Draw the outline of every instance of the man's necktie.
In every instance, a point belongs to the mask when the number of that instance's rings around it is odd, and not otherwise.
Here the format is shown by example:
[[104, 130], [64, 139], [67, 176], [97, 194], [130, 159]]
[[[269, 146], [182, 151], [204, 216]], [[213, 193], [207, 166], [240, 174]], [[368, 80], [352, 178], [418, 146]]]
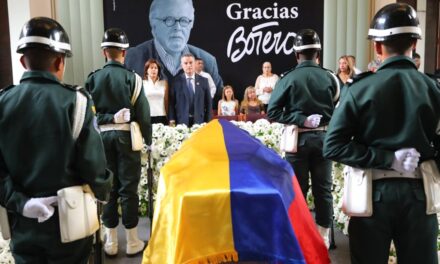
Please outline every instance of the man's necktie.
[[190, 102], [192, 105], [194, 98], [194, 90], [192, 82], [192, 78], [187, 78], [187, 86], [190, 98]]

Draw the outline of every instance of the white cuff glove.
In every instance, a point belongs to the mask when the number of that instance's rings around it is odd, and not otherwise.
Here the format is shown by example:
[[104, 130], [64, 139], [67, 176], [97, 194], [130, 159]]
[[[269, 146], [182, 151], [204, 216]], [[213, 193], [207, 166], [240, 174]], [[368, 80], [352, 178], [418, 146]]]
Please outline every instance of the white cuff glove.
[[151, 153], [156, 151], [157, 147], [155, 145], [151, 144], [152, 145], [146, 145], [146, 152], [150, 151]]
[[95, 200], [98, 202], [102, 204], [103, 205], [105, 205], [109, 202], [107, 201]]
[[125, 123], [129, 122], [131, 117], [130, 113], [130, 109], [124, 108], [120, 110], [114, 115], [114, 123], [118, 124], [121, 123]]
[[317, 128], [319, 126], [322, 115], [316, 114], [314, 114], [307, 117], [304, 123], [304, 126], [310, 128]]
[[23, 210], [23, 216], [30, 218], [37, 218], [39, 223], [43, 222], [49, 219], [54, 213], [54, 208], [52, 204], [57, 202], [57, 196], [50, 196], [52, 197], [36, 198], [32, 198], [26, 202], [24, 207]]
[[418, 165], [420, 154], [416, 149], [412, 148], [407, 148], [405, 149], [401, 149], [397, 150], [394, 154], [395, 156], [392, 164], [392, 168], [396, 171], [403, 173], [412, 172], [414, 172]]

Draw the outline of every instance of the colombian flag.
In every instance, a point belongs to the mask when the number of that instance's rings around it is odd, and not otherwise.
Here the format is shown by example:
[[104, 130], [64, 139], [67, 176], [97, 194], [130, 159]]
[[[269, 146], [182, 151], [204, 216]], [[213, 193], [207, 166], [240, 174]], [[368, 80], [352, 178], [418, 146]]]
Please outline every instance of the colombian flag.
[[328, 252], [317, 230], [290, 165], [276, 154], [244, 131], [225, 120], [214, 120], [193, 134], [172, 157], [161, 171], [153, 221], [152, 237], [147, 248], [144, 252], [143, 263], [161, 264], [188, 263], [218, 263], [242, 261], [267, 261], [273, 263], [330, 263]]

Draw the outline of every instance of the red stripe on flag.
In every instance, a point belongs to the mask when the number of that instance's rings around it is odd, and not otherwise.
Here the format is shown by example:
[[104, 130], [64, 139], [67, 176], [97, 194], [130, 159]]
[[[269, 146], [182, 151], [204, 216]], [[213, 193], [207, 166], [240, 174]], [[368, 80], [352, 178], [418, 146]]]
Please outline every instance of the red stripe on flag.
[[295, 197], [290, 206], [288, 212], [291, 224], [295, 234], [298, 240], [307, 264], [325, 264], [330, 263], [330, 260], [327, 249], [318, 231], [314, 220], [308, 208], [297, 180], [294, 175], [292, 180]]

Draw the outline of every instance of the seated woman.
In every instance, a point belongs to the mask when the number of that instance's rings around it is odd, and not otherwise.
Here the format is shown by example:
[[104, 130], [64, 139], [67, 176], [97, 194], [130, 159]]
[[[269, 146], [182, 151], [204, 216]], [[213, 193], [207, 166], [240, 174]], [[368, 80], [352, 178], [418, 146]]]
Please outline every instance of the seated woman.
[[248, 115], [257, 114], [265, 114], [264, 108], [264, 104], [257, 98], [255, 89], [253, 86], [249, 86], [245, 89], [244, 96], [244, 97], [240, 107], [240, 113]]
[[218, 103], [218, 115], [221, 116], [233, 116], [238, 114], [238, 110], [239, 104], [238, 100], [235, 99], [234, 94], [233, 87], [229, 85], [227, 85], [223, 87], [222, 98]]
[[263, 103], [265, 107], [265, 111], [267, 111], [267, 106], [272, 92], [275, 87], [275, 85], [279, 78], [276, 74], [272, 73], [272, 68], [271, 63], [267, 61], [263, 63], [262, 68], [262, 74], [257, 77], [255, 85], [256, 93], [258, 97], [259, 100]]
[[151, 123], [161, 123], [168, 126], [167, 114], [168, 110], [168, 84], [166, 80], [161, 80], [159, 75], [161, 68], [159, 62], [154, 59], [149, 59], [145, 64], [144, 69], [143, 84], [145, 96], [147, 97], [150, 107]]

